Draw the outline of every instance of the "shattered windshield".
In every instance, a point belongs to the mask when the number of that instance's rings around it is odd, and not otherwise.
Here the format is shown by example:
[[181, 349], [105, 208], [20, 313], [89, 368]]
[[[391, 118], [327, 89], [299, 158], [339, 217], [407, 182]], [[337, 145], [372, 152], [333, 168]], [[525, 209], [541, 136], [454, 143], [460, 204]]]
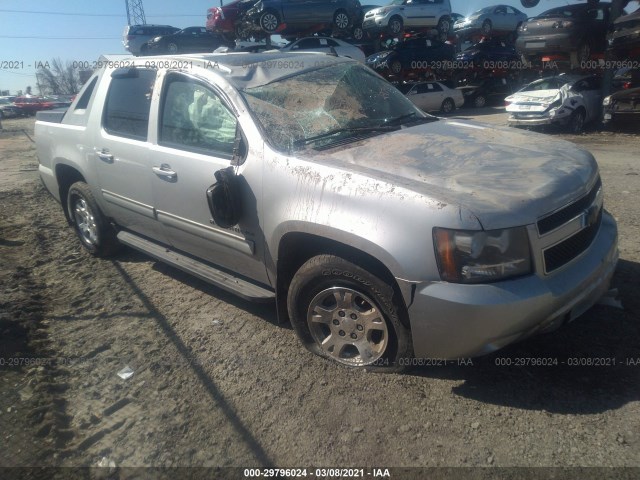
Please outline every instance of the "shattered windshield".
[[406, 124], [435, 120], [418, 109], [394, 87], [363, 66], [352, 63], [341, 63], [295, 75], [262, 86], [243, 89], [242, 93], [248, 105], [261, 125], [272, 146], [282, 151], [289, 151], [309, 145], [314, 148], [325, 147], [333, 143], [362, 135], [364, 131], [369, 134], [382, 133]]

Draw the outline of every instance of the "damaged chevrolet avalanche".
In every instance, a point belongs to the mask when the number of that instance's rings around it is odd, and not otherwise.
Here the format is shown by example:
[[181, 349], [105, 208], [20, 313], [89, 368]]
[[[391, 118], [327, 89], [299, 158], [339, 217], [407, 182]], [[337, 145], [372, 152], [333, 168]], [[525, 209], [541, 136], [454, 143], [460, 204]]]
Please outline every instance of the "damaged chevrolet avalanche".
[[114, 254], [122, 243], [252, 301], [274, 301], [280, 319], [289, 320], [302, 343], [313, 352], [347, 366], [399, 370], [415, 357], [459, 358], [486, 354], [536, 333], [552, 330], [584, 313], [607, 289], [618, 259], [616, 223], [603, 207], [603, 189], [595, 157], [571, 144], [503, 128], [437, 118], [422, 113], [394, 87], [355, 60], [317, 54], [266, 53], [145, 58], [123, 68], [104, 68], [90, 79], [64, 116], [57, 113], [41, 113], [36, 124], [39, 171], [45, 185], [60, 203], [86, 251], [99, 257]]

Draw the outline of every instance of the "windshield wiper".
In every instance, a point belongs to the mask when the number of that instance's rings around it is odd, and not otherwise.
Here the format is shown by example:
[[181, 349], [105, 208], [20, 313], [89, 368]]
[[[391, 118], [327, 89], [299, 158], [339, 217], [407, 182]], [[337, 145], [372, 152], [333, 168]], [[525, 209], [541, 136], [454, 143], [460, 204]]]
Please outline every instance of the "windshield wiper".
[[[412, 122], [415, 121], [436, 121], [438, 117], [417, 117], [417, 112], [410, 112], [412, 113], [405, 114], [398, 117], [387, 120], [383, 123], [383, 126], [398, 125], [403, 123], [410, 118]], [[412, 117], [416, 117], [415, 119]]]
[[346, 127], [333, 130], [314, 136], [307, 138], [297, 140], [293, 142], [293, 146], [298, 146], [305, 145], [309, 143], [336, 135], [340, 133], [368, 133], [381, 131], [381, 132], [398, 130], [400, 127], [389, 125], [379, 125], [381, 126], [361, 127]]

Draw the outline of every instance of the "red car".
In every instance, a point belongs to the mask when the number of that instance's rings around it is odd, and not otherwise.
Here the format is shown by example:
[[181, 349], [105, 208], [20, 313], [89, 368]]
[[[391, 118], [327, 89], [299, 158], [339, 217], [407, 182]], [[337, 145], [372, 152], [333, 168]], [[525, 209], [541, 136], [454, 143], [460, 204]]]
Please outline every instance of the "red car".
[[14, 102], [15, 106], [21, 111], [23, 115], [35, 115], [36, 112], [42, 110], [47, 110], [55, 108], [57, 105], [53, 102], [45, 99], [41, 97], [27, 97], [24, 96], [20, 97], [15, 97]]
[[207, 16], [206, 27], [209, 31], [220, 34], [227, 40], [232, 40], [239, 36], [236, 30], [236, 22], [239, 17], [239, 13], [247, 10], [253, 6], [256, 0], [235, 0], [221, 7], [212, 7], [207, 10]]

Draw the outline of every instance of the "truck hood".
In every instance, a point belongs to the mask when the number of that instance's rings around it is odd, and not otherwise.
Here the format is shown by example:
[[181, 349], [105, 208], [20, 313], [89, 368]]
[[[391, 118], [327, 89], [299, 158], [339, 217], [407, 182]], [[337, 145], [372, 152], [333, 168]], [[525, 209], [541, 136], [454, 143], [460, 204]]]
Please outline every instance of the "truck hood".
[[476, 123], [440, 120], [367, 139], [332, 151], [316, 152], [314, 161], [353, 171], [415, 192], [436, 201], [461, 207], [473, 213], [485, 229], [495, 229], [535, 223], [538, 218], [571, 202], [586, 193], [595, 182], [599, 167], [591, 154], [566, 141], [552, 140], [547, 136]]

